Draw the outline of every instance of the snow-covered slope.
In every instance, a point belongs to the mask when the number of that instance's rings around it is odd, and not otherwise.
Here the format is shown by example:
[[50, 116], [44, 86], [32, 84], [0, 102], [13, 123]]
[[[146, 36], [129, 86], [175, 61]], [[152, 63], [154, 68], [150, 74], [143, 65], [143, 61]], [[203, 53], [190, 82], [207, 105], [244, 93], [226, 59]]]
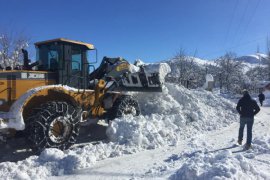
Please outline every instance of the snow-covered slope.
[[147, 150], [166, 147], [169, 146], [176, 147], [185, 140], [206, 132], [223, 128], [238, 120], [234, 108], [234, 104], [223, 98], [203, 90], [188, 90], [180, 86], [171, 84], [167, 84], [163, 93], [140, 93], [134, 94], [139, 100], [142, 111], [142, 115], [137, 117], [127, 117], [114, 120], [109, 126], [107, 130], [108, 137], [112, 141], [108, 143], [102, 142], [96, 145], [90, 144], [80, 148], [76, 148], [65, 151], [64, 152], [56, 149], [47, 149], [42, 152], [40, 156], [32, 156], [22, 161], [16, 163], [8, 162], [0, 163], [0, 175], [1, 179], [44, 179], [50, 176], [60, 176], [64, 174], [70, 174], [75, 173], [81, 169], [93, 167], [98, 161], [106, 159]]
[[[266, 54], [258, 53], [254, 54], [241, 56], [236, 58], [236, 60], [241, 61], [246, 64], [257, 65], [259, 64], [264, 65], [266, 60], [269, 57]], [[203, 59], [195, 57], [187, 56], [186, 58], [191, 60], [200, 65], [215, 65], [215, 62], [212, 60]], [[176, 63], [180, 60], [174, 59], [171, 60], [169, 60], [169, 62]]]
[[197, 58], [193, 58], [195, 62], [201, 65], [215, 65], [215, 62], [213, 60], [209, 60]]
[[258, 53], [250, 55], [248, 55], [239, 57], [236, 59], [245, 63], [252, 64], [264, 64], [265, 60], [268, 56], [264, 54]]
[[[236, 60], [241, 61], [243, 62], [244, 68], [243, 66], [243, 71], [246, 72], [252, 68], [256, 67], [256, 66], [260, 65], [264, 66], [266, 61], [268, 57], [267, 55], [260, 53], [255, 53], [257, 54], [253, 54], [244, 56], [237, 57]], [[197, 58], [195, 57], [187, 56], [186, 58], [190, 60], [188, 61], [193, 61], [197, 65], [200, 67], [204, 68], [205, 65], [211, 65], [215, 66], [216, 65], [215, 61], [211, 60]], [[174, 74], [175, 75], [179, 74], [179, 70], [175, 70], [175, 67], [176, 69], [178, 63], [180, 63], [180, 61], [176, 59], [172, 59], [167, 61], [170, 65]]]
[[[185, 57], [190, 61], [192, 61], [200, 65], [208, 65], [206, 64], [211, 65], [209, 64], [214, 65], [215, 65], [215, 62], [212, 60], [203, 59], [195, 57], [189, 56]], [[180, 61], [177, 59], [172, 59], [170, 60], [169, 61], [169, 62], [173, 63], [177, 63]]]

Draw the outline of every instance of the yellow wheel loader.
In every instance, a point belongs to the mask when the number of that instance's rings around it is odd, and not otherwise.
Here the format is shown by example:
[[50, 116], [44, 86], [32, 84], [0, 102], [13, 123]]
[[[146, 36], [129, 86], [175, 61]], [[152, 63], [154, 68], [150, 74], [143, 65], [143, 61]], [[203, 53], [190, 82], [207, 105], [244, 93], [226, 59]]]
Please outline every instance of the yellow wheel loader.
[[75, 143], [80, 130], [81, 123], [95, 121], [100, 118], [109, 120], [129, 114], [136, 116], [140, 114], [140, 110], [138, 102], [131, 96], [127, 95], [127, 91], [162, 91], [162, 83], [159, 72], [155, 72], [151, 71], [147, 72], [145, 66], [136, 66], [129, 63], [125, 60], [121, 58], [112, 58], [104, 57], [99, 67], [95, 69], [96, 58], [89, 57], [90, 52], [97, 52], [92, 44], [60, 38], [35, 43], [36, 51], [36, 62], [30, 63], [27, 50], [22, 50], [24, 57], [23, 64], [12, 70], [8, 68], [0, 70], [0, 139], [4, 139], [12, 137], [22, 131], [31, 143], [32, 148], [40, 151], [49, 147], [64, 149], [68, 148]]

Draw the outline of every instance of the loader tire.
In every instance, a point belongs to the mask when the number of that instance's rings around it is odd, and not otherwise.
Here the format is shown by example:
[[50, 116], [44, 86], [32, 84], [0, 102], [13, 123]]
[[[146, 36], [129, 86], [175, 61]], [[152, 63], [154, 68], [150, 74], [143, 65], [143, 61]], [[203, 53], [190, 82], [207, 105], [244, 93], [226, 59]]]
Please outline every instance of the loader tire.
[[35, 151], [40, 152], [46, 148], [57, 148], [63, 150], [67, 149], [76, 142], [76, 139], [79, 134], [81, 115], [81, 109], [77, 108], [66, 102], [50, 102], [43, 104], [35, 110], [35, 114], [27, 119], [28, 124], [27, 129], [28, 134], [28, 138], [31, 142], [32, 148]]
[[109, 118], [111, 120], [117, 118], [122, 117], [126, 115], [131, 115], [136, 116], [140, 115], [140, 108], [138, 102], [131, 96], [121, 96], [115, 101], [111, 110], [111, 112]]

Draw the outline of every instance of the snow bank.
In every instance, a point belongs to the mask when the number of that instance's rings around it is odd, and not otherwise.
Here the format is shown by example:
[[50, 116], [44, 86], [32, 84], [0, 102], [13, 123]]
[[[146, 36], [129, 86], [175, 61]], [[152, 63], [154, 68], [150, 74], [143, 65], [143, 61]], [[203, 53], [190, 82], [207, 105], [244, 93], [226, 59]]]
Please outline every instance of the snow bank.
[[268, 175], [256, 168], [251, 164], [247, 158], [240, 154], [233, 156], [232, 152], [227, 150], [216, 154], [212, 153], [206, 154], [201, 153], [197, 154], [186, 162], [170, 179], [182, 179], [188, 180], [201, 179], [247, 179], [245, 180], [252, 179], [268, 179], [269, 177]]
[[255, 138], [253, 142], [253, 149], [245, 152], [233, 154], [231, 150], [225, 150], [220, 152], [212, 153], [202, 153], [204, 152], [193, 153], [174, 175], [170, 176], [172, 180], [181, 179], [191, 180], [196, 179], [258, 179], [270, 179], [270, 173], [256, 167], [255, 159], [255, 155], [260, 154], [270, 154], [270, 136], [262, 136], [264, 137]]
[[42, 152], [40, 156], [32, 156], [22, 161], [16, 163], [6, 162], [0, 163], [0, 177], [3, 179], [44, 179], [50, 176], [55, 176], [72, 173], [79, 169], [90, 167], [97, 161], [110, 157], [120, 156], [123, 154], [129, 154], [146, 149], [151, 149], [168, 145], [175, 145], [183, 139], [188, 137], [192, 137], [194, 134], [221, 128], [228, 125], [233, 122], [238, 120], [238, 116], [235, 112], [235, 105], [223, 98], [203, 90], [188, 90], [179, 86], [171, 84], [165, 84], [164, 92], [160, 93], [137, 93], [133, 95], [137, 97], [141, 107], [142, 115], [137, 117], [126, 117], [114, 120], [109, 126], [107, 130], [108, 137], [113, 142], [107, 143], [101, 142], [95, 145], [90, 144], [80, 148], [71, 149], [64, 152], [56, 149], [47, 149]]
[[143, 115], [138, 117], [132, 117], [117, 119], [112, 122], [107, 130], [107, 134], [111, 141], [117, 142], [121, 144], [136, 146], [145, 149], [150, 149], [166, 145], [174, 145], [181, 139], [189, 137], [195, 134], [195, 133], [213, 130], [226, 126], [231, 123], [238, 120], [234, 105], [229, 101], [211, 93], [203, 90], [188, 90], [185, 88], [171, 84], [166, 84], [166, 86], [163, 93], [139, 93], [135, 95], [140, 103], [141, 110]]
[[71, 150], [63, 151], [56, 149], [46, 149], [38, 156], [32, 156], [22, 161], [18, 161], [17, 163], [10, 162], [6, 162], [0, 163], [0, 175], [1, 179], [35, 179], [46, 179], [50, 176], [59, 176], [65, 174], [69, 174], [73, 173], [78, 169], [82, 169], [87, 167], [91, 167], [97, 160], [101, 160], [110, 157], [119, 156], [123, 150], [116, 145], [111, 143], [105, 144], [106, 143], [101, 143], [97, 145], [90, 144], [84, 147]]

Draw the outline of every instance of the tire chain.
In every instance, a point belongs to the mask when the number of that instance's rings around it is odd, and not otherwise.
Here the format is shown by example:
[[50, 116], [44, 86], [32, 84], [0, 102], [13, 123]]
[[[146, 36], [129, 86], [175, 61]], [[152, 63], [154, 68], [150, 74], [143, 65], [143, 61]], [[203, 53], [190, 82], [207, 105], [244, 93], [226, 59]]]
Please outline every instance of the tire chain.
[[[49, 103], [42, 104], [39, 109], [38, 107], [34, 109], [35, 114], [29, 118], [28, 118], [27, 122], [30, 122], [27, 127], [29, 132], [28, 131], [30, 141], [33, 145], [32, 149], [36, 151], [40, 151], [48, 147], [52, 147], [62, 149], [66, 149], [76, 142], [76, 138], [79, 134], [79, 126], [80, 118], [82, 110], [79, 108], [75, 108], [65, 102], [47, 102]], [[70, 125], [72, 126], [68, 141], [67, 141], [62, 144], [58, 144], [54, 143], [49, 140], [48, 131], [49, 125], [56, 114], [68, 117], [70, 121]]]

